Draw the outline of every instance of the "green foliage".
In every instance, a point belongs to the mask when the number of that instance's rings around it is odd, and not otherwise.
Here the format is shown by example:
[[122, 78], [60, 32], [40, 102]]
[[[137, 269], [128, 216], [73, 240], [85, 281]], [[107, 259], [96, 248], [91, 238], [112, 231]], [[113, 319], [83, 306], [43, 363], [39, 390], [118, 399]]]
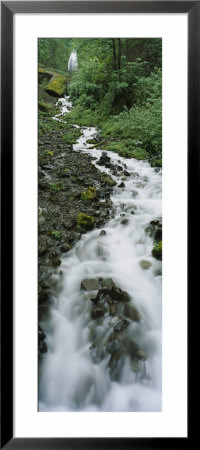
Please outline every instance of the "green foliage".
[[60, 236], [60, 232], [58, 231], [49, 231], [48, 234], [56, 239], [58, 239], [62, 236]]
[[78, 138], [81, 134], [81, 131], [80, 130], [76, 128], [76, 129], [69, 131], [66, 135], [65, 133], [62, 137], [63, 142], [69, 144], [75, 144]]
[[155, 168], [158, 167], [162, 167], [162, 159], [153, 159], [151, 162], [151, 166]]
[[[133, 157], [139, 159], [149, 159], [153, 156], [157, 157], [151, 165], [161, 166], [160, 154], [162, 149], [162, 39], [140, 38], [135, 39], [121, 38], [100, 38], [96, 39], [90, 38], [82, 39], [39, 39], [39, 62], [41, 66], [52, 66], [61, 71], [66, 64], [72, 49], [76, 50], [78, 57], [78, 70], [72, 73], [68, 78], [68, 91], [75, 107], [65, 118], [67, 123], [66, 128], [75, 123], [81, 126], [99, 126], [106, 141], [105, 149], [115, 151], [125, 157]], [[75, 143], [78, 136], [72, 131], [63, 135], [63, 141], [70, 144]], [[39, 119], [39, 133], [46, 133], [50, 124], [41, 124]]]
[[152, 250], [152, 254], [156, 259], [161, 260], [162, 260], [162, 241], [158, 241], [160, 242], [154, 244], [154, 246]]

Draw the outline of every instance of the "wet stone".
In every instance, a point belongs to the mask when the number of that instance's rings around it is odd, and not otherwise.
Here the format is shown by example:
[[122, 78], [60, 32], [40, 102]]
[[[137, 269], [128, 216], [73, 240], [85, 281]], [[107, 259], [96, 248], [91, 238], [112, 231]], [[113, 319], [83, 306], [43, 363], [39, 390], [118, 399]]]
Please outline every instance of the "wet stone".
[[117, 332], [121, 332], [125, 330], [129, 324], [129, 322], [125, 319], [123, 319], [117, 323], [114, 327], [114, 331]]
[[106, 231], [105, 230], [101, 230], [101, 233], [100, 231], [99, 236], [105, 236], [106, 235]]
[[81, 285], [81, 289], [82, 289], [86, 291], [98, 290], [99, 285], [98, 280], [94, 279], [84, 279], [83, 281], [82, 279]]
[[125, 187], [125, 183], [123, 181], [117, 186], [120, 188], [124, 188]]
[[141, 317], [138, 311], [134, 306], [127, 304], [126, 304], [124, 308], [124, 315], [128, 318], [132, 319], [134, 321], [138, 321], [136, 322], [140, 321]]
[[91, 317], [94, 319], [98, 319], [97, 318], [103, 317], [106, 311], [107, 310], [103, 307], [100, 307], [98, 306], [94, 308], [93, 309], [91, 313]]
[[152, 265], [150, 261], [145, 260], [141, 260], [139, 263], [141, 268], [145, 270], [148, 270]]

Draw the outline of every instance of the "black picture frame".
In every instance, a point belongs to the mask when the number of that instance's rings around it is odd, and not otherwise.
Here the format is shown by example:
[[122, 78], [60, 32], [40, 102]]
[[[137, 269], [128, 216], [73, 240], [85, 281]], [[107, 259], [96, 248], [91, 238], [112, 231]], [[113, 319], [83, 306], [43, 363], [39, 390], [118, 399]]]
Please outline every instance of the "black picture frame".
[[[13, 18], [16, 13], [144, 13], [187, 13], [188, 17], [188, 137], [188, 287], [188, 299], [193, 295], [198, 278], [195, 274], [195, 270], [192, 264], [192, 250], [196, 243], [196, 238], [193, 229], [196, 212], [193, 206], [195, 194], [199, 192], [199, 180], [200, 120], [200, 1], [45, 1], [41, 2], [35, 1], [6, 1], [1, 3], [1, 143], [1, 235], [1, 277], [2, 281], [1, 290], [1, 448], [10, 449], [45, 449], [90, 450], [169, 449], [192, 449], [196, 447], [194, 440], [194, 429], [191, 418], [191, 403], [189, 393], [192, 385], [188, 384], [188, 438], [114, 438], [54, 438], [13, 438], [13, 287], [12, 283], [13, 277], [13, 170]], [[195, 366], [189, 353], [188, 366], [189, 381], [191, 381], [190, 373]], [[188, 300], [188, 322], [191, 306]], [[190, 349], [192, 343], [189, 339]]]

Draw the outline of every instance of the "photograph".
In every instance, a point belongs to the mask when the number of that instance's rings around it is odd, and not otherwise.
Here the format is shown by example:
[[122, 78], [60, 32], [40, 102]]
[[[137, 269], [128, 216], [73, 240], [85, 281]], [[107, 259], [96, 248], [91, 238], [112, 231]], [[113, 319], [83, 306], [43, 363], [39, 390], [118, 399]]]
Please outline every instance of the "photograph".
[[162, 412], [162, 37], [150, 38], [102, 37], [94, 38], [38, 38], [38, 412]]

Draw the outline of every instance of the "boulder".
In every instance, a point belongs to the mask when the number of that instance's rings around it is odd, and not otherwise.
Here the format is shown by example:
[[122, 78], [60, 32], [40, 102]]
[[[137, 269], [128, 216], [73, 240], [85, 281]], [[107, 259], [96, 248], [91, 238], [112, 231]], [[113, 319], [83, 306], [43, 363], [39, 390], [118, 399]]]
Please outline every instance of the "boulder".
[[141, 317], [137, 309], [133, 306], [129, 304], [126, 304], [124, 308], [124, 315], [128, 318], [132, 319], [133, 321], [137, 321], [137, 322], [141, 320]]
[[81, 289], [86, 290], [84, 291], [89, 291], [98, 290], [99, 284], [97, 280], [95, 279], [84, 279], [83, 281], [82, 279], [81, 285]]
[[139, 263], [141, 268], [145, 270], [148, 270], [152, 265], [150, 261], [145, 260], [141, 260]]
[[100, 307], [98, 306], [94, 308], [93, 309], [91, 313], [91, 317], [94, 319], [97, 319], [103, 316], [104, 316], [104, 315], [106, 311], [107, 310], [103, 307]]
[[114, 327], [114, 331], [118, 333], [121, 333], [122, 332], [128, 327], [129, 323], [126, 319], [123, 319], [118, 322], [117, 323]]

